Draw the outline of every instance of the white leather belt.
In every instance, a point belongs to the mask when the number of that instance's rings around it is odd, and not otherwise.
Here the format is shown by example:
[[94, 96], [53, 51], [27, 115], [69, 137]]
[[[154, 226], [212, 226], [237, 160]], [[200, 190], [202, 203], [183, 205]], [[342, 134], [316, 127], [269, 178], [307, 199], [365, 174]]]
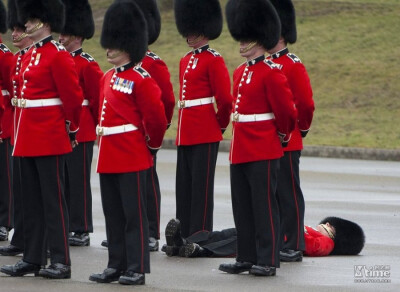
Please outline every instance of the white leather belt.
[[96, 130], [96, 134], [99, 136], [105, 136], [110, 135], [117, 134], [134, 131], [138, 129], [137, 127], [132, 124], [127, 124], [125, 125], [116, 126], [110, 127], [104, 127], [97, 125]]
[[25, 108], [42, 107], [54, 106], [58, 105], [62, 105], [62, 101], [58, 98], [42, 99], [38, 99], [34, 100], [24, 99], [20, 98], [15, 101], [14, 99], [13, 104], [16, 103], [15, 107], [16, 106], [17, 106], [21, 108]]
[[203, 105], [210, 104], [214, 103], [214, 97], [207, 97], [198, 99], [190, 100], [182, 100], [178, 101], [177, 105], [180, 109], [197, 106]]
[[89, 104], [89, 100], [85, 99], [84, 99], [82, 103], [82, 106], [88, 106]]
[[9, 94], [8, 90], [3, 90], [5, 89], [1, 90], [1, 92], [3, 96], [8, 96]]
[[271, 120], [275, 118], [275, 117], [273, 113], [252, 114], [250, 114], [248, 115], [235, 113], [235, 114], [232, 115], [232, 121], [237, 122], [253, 122]]

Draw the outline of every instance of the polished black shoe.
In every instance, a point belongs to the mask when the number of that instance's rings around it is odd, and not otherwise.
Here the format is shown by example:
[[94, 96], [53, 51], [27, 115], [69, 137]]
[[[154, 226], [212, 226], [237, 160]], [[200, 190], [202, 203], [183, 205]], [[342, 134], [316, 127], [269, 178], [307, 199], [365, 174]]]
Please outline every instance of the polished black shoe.
[[10, 244], [11, 245], [5, 246], [1, 246], [0, 249], [0, 255], [7, 256], [15, 256], [23, 253], [23, 249], [21, 249], [15, 246]]
[[72, 246], [90, 246], [90, 240], [89, 233], [80, 233], [76, 232], [71, 236], [69, 238], [69, 245]]
[[45, 278], [56, 279], [70, 279], [71, 277], [71, 267], [60, 263], [55, 263], [57, 264], [52, 264], [50, 265], [46, 268], [42, 269], [39, 271], [39, 275]]
[[151, 252], [160, 250], [159, 249], [159, 244], [158, 240], [153, 237], [150, 237], [149, 240], [149, 251]]
[[303, 254], [302, 251], [300, 251], [289, 249], [285, 249], [280, 251], [280, 261], [285, 262], [301, 262], [303, 258]]
[[276, 269], [275, 267], [265, 266], [253, 265], [250, 270], [249, 273], [256, 276], [275, 276], [276, 274]]
[[100, 283], [109, 283], [113, 282], [118, 281], [120, 277], [123, 273], [123, 271], [112, 268], [107, 268], [100, 274], [92, 274], [89, 278], [90, 281], [92, 281]]
[[101, 246], [108, 248], [108, 241], [107, 240], [103, 240], [101, 243]]
[[7, 241], [8, 239], [8, 228], [3, 226], [0, 226], [0, 241]]
[[128, 271], [121, 276], [120, 276], [118, 281], [120, 284], [127, 285], [144, 285], [145, 283], [145, 274], [137, 273], [132, 271]]
[[188, 257], [186, 258], [192, 257], [196, 257], [200, 256], [203, 249], [197, 244], [195, 243], [189, 243], [180, 247], [179, 252], [179, 256], [184, 257]]
[[166, 236], [167, 246], [175, 246], [179, 247], [183, 245], [184, 245], [184, 240], [181, 235], [181, 228], [180, 221], [177, 219], [171, 219], [168, 223], [166, 227], [165, 234]]
[[222, 264], [219, 266], [219, 270], [228, 273], [233, 274], [237, 274], [250, 271], [251, 267], [252, 269], [253, 264], [249, 262], [236, 262], [232, 264]]
[[36, 277], [39, 273], [40, 268], [41, 269], [40, 265], [31, 264], [23, 261], [24, 260], [20, 260], [14, 265], [6, 265], [2, 266], [0, 271], [8, 275], [16, 277], [20, 277], [29, 274], [34, 274]]

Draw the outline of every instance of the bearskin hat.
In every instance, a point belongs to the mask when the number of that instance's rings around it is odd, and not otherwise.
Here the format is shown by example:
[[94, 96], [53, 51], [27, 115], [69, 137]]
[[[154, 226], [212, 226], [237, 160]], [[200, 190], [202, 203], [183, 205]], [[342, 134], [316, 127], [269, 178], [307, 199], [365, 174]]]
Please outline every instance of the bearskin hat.
[[65, 25], [62, 31], [63, 34], [78, 36], [82, 37], [84, 39], [90, 39], [94, 34], [95, 29], [92, 11], [88, 0], [63, 0], [66, 10], [66, 18]]
[[7, 30], [6, 10], [4, 5], [2, 1], [3, 0], [0, 0], [0, 33], [5, 33]]
[[16, 4], [18, 17], [20, 22], [24, 24], [30, 19], [39, 19], [41, 22], [49, 24], [52, 32], [61, 32], [64, 26], [65, 22], [65, 7], [61, 0], [16, 0]]
[[103, 27], [100, 41], [103, 48], [113, 49], [117, 49], [128, 53], [132, 62], [136, 63], [142, 60], [146, 53], [148, 44], [147, 24], [142, 12], [134, 2], [129, 0], [120, 0], [122, 1], [114, 2], [108, 9], [104, 18]]
[[295, 9], [292, 0], [270, 0], [274, 6], [280, 18], [281, 24], [281, 35], [285, 40], [286, 42], [291, 44], [295, 43], [297, 39], [296, 20], [295, 13]]
[[15, 27], [19, 28], [20, 29], [25, 30], [25, 27], [23, 23], [19, 21], [17, 13], [17, 9], [16, 7], [15, 0], [8, 0], [8, 6], [7, 23], [9, 28], [12, 29]]
[[326, 224], [328, 221], [335, 229], [334, 248], [330, 255], [356, 255], [360, 253], [364, 246], [365, 240], [365, 236], [363, 231], [361, 227], [357, 224], [351, 221], [344, 219], [336, 217], [327, 217], [320, 222], [320, 224]]
[[174, 3], [175, 19], [178, 31], [182, 36], [186, 37], [190, 35], [201, 35], [206, 37], [211, 40], [218, 38], [222, 31], [222, 27], [223, 23], [222, 18], [222, 12], [220, 4], [218, 0], [175, 0]]
[[[157, 1], [155, 0], [131, 0], [134, 1], [141, 10], [147, 22], [148, 36], [148, 45], [150, 45], [154, 43], [158, 38], [160, 34], [161, 28], [161, 18], [159, 10], [157, 5]], [[120, 0], [116, 0], [115, 2], [122, 1]], [[126, 0], [121, 0], [124, 1]]]
[[279, 40], [281, 31], [281, 24], [277, 13], [272, 4], [267, 0], [229, 0], [226, 6], [226, 13], [228, 28], [233, 38], [238, 41], [255, 41], [267, 50], [271, 49], [276, 46]]

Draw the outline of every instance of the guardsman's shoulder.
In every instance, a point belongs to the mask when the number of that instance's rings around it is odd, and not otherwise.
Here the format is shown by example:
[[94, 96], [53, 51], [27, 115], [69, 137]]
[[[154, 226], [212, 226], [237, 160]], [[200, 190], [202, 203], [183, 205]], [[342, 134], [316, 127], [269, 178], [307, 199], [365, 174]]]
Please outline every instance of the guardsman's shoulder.
[[89, 62], [94, 62], [95, 60], [91, 55], [85, 52], [83, 52], [80, 54], [80, 58], [81, 57]]
[[293, 60], [293, 63], [302, 63], [299, 57], [292, 53], [288, 53], [287, 56], [292, 62]]
[[150, 74], [143, 68], [139, 66], [136, 66], [132, 69], [136, 72], [141, 76], [143, 77], [141, 78], [146, 78], [150, 77]]
[[266, 59], [262, 62], [271, 68], [272, 69], [282, 69], [282, 65], [275, 63], [272, 61], [268, 59]]
[[242, 63], [235, 68], [238, 69], [247, 63], [245, 62]]
[[66, 51], [65, 47], [63, 45], [58, 42], [54, 40], [51, 40], [51, 44], [52, 44], [56, 47], [58, 51]]
[[149, 57], [154, 60], [161, 60], [161, 58], [156, 54], [154, 52], [148, 51], [146, 54], [147, 57]]
[[209, 48], [206, 50], [210, 53], [215, 57], [221, 57], [221, 54], [215, 50], [211, 48]]
[[0, 44], [0, 51], [3, 51], [1, 52], [5, 53], [12, 52], [10, 50], [5, 44], [1, 43]]

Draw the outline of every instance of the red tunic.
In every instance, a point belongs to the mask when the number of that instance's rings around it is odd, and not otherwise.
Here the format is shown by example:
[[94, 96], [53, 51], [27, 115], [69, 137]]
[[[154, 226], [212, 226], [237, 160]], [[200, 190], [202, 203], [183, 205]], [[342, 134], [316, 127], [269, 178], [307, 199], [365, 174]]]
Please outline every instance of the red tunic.
[[313, 94], [309, 77], [305, 68], [300, 59], [295, 55], [288, 52], [290, 51], [286, 48], [270, 56], [274, 63], [282, 65], [282, 69], [288, 80], [294, 99], [298, 113], [298, 117], [295, 130], [292, 133], [291, 139], [288, 144], [284, 149], [284, 151], [294, 151], [303, 149], [303, 145], [301, 131], [305, 134], [309, 131], [313, 117], [314, 108]]
[[72, 56], [75, 63], [80, 85], [83, 91], [83, 95], [86, 103], [86, 99], [89, 105], [83, 105], [80, 118], [79, 129], [76, 136], [76, 140], [79, 142], [95, 141], [97, 137], [96, 134], [96, 127], [98, 119], [99, 97], [100, 83], [103, 73], [98, 64], [89, 54], [83, 52], [81, 47], [80, 49], [71, 53]]
[[264, 160], [276, 159], [280, 158], [283, 154], [281, 143], [278, 132], [288, 137], [295, 126], [296, 112], [291, 91], [286, 78], [280, 69], [279, 65], [275, 64], [271, 61], [267, 61], [263, 55], [253, 60], [240, 65], [234, 72], [233, 77], [234, 81], [233, 90], [235, 101], [234, 113], [247, 115], [273, 113], [276, 118], [263, 121], [241, 122], [233, 122], [233, 133], [231, 143], [230, 156], [230, 160], [233, 164]]
[[69, 129], [72, 133], [78, 130], [79, 121], [83, 98], [82, 91], [79, 84], [74, 62], [72, 58], [65, 48], [55, 41], [49, 36], [33, 45], [30, 62], [23, 73], [23, 79], [21, 85], [21, 98], [29, 100], [49, 99], [58, 98], [62, 101], [62, 105], [39, 107], [21, 108], [19, 123], [16, 132], [13, 156], [38, 156], [59, 155], [67, 153], [72, 151], [70, 141], [67, 130], [66, 123], [69, 123]]
[[167, 118], [167, 123], [171, 124], [175, 103], [175, 99], [172, 85], [170, 79], [170, 74], [167, 66], [163, 60], [159, 56], [152, 52], [148, 51], [142, 61], [141, 67], [147, 71], [156, 82], [161, 90], [161, 99], [164, 105], [166, 118]]
[[181, 59], [179, 76], [180, 84], [180, 100], [192, 100], [209, 97], [215, 97], [217, 108], [217, 112], [215, 112], [214, 105], [210, 104], [179, 109], [178, 126], [176, 141], [176, 145], [192, 145], [217, 142], [223, 140], [221, 130], [228, 126], [232, 107], [232, 97], [230, 93], [230, 82], [229, 73], [222, 57], [215, 51], [211, 49], [206, 45], [189, 53]]
[[137, 127], [138, 130], [122, 133], [104, 136], [100, 136], [99, 145], [97, 172], [102, 173], [120, 173], [141, 171], [147, 169], [153, 165], [152, 156], [148, 148], [156, 149], [160, 148], [167, 125], [164, 108], [161, 98], [161, 91], [156, 83], [144, 69], [140, 67], [134, 67], [132, 63], [107, 71], [101, 80], [100, 99], [100, 120], [99, 125], [105, 127], [111, 127], [131, 124]]
[[6, 45], [3, 44], [0, 37], [0, 86], [2, 94], [2, 101], [3, 113], [0, 128], [2, 131], [0, 138], [6, 139], [11, 137], [11, 128], [13, 112], [13, 108], [11, 104], [11, 100], [12, 84], [10, 78], [10, 74], [14, 59], [13, 55]]
[[303, 253], [307, 256], [325, 256], [329, 255], [332, 251], [334, 247], [334, 241], [330, 238], [322, 234], [313, 228], [309, 226], [305, 226], [304, 234], [305, 236], [305, 245], [306, 249]]

